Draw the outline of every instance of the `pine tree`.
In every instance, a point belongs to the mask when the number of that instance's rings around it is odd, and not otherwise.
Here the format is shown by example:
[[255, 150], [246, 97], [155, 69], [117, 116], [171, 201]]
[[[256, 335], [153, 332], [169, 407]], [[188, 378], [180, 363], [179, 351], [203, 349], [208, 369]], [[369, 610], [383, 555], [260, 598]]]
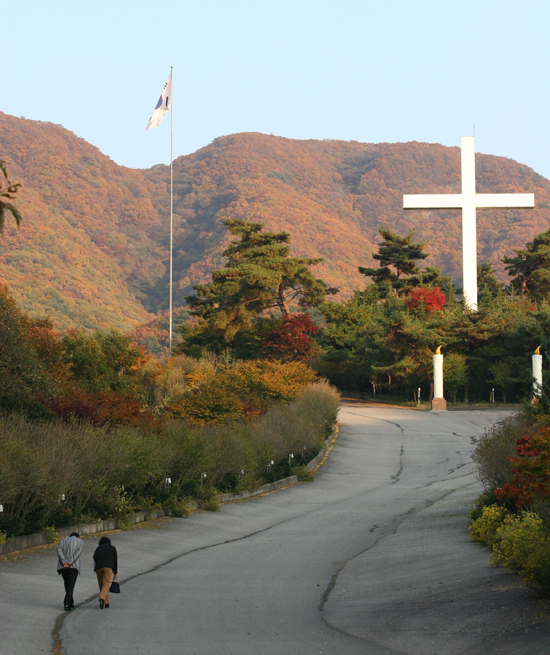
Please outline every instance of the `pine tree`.
[[263, 232], [264, 224], [231, 219], [224, 222], [230, 233], [238, 238], [221, 254], [227, 258], [226, 268], [212, 272], [212, 283], [193, 285], [195, 294], [186, 298], [192, 315], [203, 320], [198, 329], [183, 330], [184, 339], [189, 345], [201, 332], [201, 338], [207, 335], [213, 339], [212, 343], [230, 343], [239, 331], [250, 327], [255, 319], [269, 310], [279, 312], [281, 316], [290, 316], [292, 304], [296, 304], [303, 308], [314, 307], [324, 303], [327, 294], [337, 293], [337, 289], [328, 288], [324, 282], [313, 275], [309, 268], [319, 263], [323, 259], [291, 257], [289, 253], [290, 235], [286, 232]]
[[[378, 268], [359, 267], [359, 271], [364, 275], [371, 278], [378, 287], [382, 296], [386, 296], [390, 287], [394, 289], [398, 295], [402, 295], [414, 287], [422, 283], [421, 273], [417, 263], [427, 258], [428, 254], [423, 252], [424, 243], [415, 243], [413, 239], [416, 231], [412, 230], [404, 237], [397, 235], [388, 228], [380, 228], [379, 233], [384, 239], [379, 247], [379, 252], [373, 254], [373, 258], [380, 263]], [[426, 283], [431, 284], [439, 276], [439, 270], [431, 268], [426, 273]]]
[[492, 265], [486, 261], [477, 266], [478, 296], [480, 304], [486, 304], [492, 300], [502, 295], [504, 291], [504, 288], [502, 284], [498, 282]]
[[529, 296], [536, 300], [547, 300], [550, 296], [550, 229], [535, 237], [533, 241], [526, 244], [526, 249], [515, 250], [516, 257], [506, 257], [502, 260], [509, 275], [513, 277], [510, 285], [523, 296]]

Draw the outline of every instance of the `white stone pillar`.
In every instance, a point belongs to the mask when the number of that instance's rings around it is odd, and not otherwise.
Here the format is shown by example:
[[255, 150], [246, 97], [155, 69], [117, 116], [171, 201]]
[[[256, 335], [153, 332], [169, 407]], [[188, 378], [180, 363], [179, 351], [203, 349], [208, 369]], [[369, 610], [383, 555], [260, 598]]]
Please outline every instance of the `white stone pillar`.
[[443, 391], [443, 355], [438, 352], [433, 356], [433, 369], [434, 391], [434, 396], [432, 400], [432, 410], [446, 410], [446, 402], [444, 398]]
[[443, 354], [435, 354], [433, 357], [434, 385], [434, 398], [443, 398]]
[[534, 381], [533, 382], [533, 392], [535, 397], [539, 397], [542, 392], [542, 355], [538, 354], [532, 354], [532, 369]]

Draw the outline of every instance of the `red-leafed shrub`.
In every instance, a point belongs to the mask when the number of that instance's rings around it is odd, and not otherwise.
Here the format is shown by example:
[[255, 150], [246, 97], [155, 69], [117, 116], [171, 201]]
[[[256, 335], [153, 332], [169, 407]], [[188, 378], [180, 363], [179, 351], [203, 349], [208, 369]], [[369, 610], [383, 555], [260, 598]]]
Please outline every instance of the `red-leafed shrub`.
[[532, 506], [534, 502], [550, 496], [550, 428], [542, 428], [537, 434], [520, 438], [516, 445], [517, 458], [508, 458], [514, 467], [511, 472], [515, 474], [512, 482], [504, 484], [501, 488], [495, 490], [495, 496], [500, 499], [504, 498], [513, 499], [519, 509]]
[[430, 288], [422, 287], [417, 287], [411, 291], [405, 301], [409, 309], [415, 310], [419, 308], [423, 300], [428, 311], [442, 310], [447, 301], [445, 296], [439, 287]]
[[312, 335], [318, 332], [319, 328], [314, 326], [309, 315], [304, 313], [296, 313], [281, 318], [278, 325], [274, 328], [264, 333], [262, 337], [262, 350], [265, 355], [287, 361], [303, 360], [311, 354], [314, 343]]
[[99, 426], [131, 425], [148, 429], [155, 429], [159, 427], [159, 420], [148, 406], [137, 400], [116, 392], [92, 392], [75, 388], [64, 394], [43, 402], [45, 406], [52, 411], [60, 418], [64, 420], [79, 420], [86, 421]]

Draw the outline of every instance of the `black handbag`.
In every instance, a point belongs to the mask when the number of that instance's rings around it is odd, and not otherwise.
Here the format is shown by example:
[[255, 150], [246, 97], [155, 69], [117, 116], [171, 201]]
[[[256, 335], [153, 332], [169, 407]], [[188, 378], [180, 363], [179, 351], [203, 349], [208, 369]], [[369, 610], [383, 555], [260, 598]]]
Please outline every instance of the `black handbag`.
[[109, 591], [109, 593], [119, 594], [120, 592], [120, 586], [118, 582], [117, 581], [113, 581], [110, 586]]

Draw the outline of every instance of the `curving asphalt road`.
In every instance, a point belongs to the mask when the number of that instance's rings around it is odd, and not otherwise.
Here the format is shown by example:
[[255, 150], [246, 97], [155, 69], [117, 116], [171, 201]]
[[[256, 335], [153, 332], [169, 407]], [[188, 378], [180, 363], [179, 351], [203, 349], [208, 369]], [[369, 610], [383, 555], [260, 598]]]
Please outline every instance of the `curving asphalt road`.
[[[508, 571], [488, 567], [487, 551], [467, 539], [467, 508], [479, 491], [471, 458], [476, 439], [486, 427], [506, 415], [498, 411], [426, 412], [345, 403], [340, 413], [340, 437], [314, 483], [300, 485], [243, 503], [224, 505], [219, 513], [198, 513], [160, 529], [115, 533], [112, 538], [119, 551], [122, 595], [112, 598], [110, 610], [100, 610], [95, 596], [65, 617], [58, 632], [63, 655], [102, 655], [106, 653], [162, 655], [318, 655], [410, 655], [550, 654], [550, 625], [544, 619], [549, 610]], [[52, 553], [21, 563], [0, 564], [1, 655], [50, 651], [48, 629], [53, 627], [62, 595], [56, 572], [33, 578], [38, 569], [55, 566]], [[97, 593], [91, 570], [85, 571], [75, 590], [77, 603]], [[85, 545], [85, 561], [91, 557], [95, 541]], [[43, 602], [36, 600], [47, 587]]]

